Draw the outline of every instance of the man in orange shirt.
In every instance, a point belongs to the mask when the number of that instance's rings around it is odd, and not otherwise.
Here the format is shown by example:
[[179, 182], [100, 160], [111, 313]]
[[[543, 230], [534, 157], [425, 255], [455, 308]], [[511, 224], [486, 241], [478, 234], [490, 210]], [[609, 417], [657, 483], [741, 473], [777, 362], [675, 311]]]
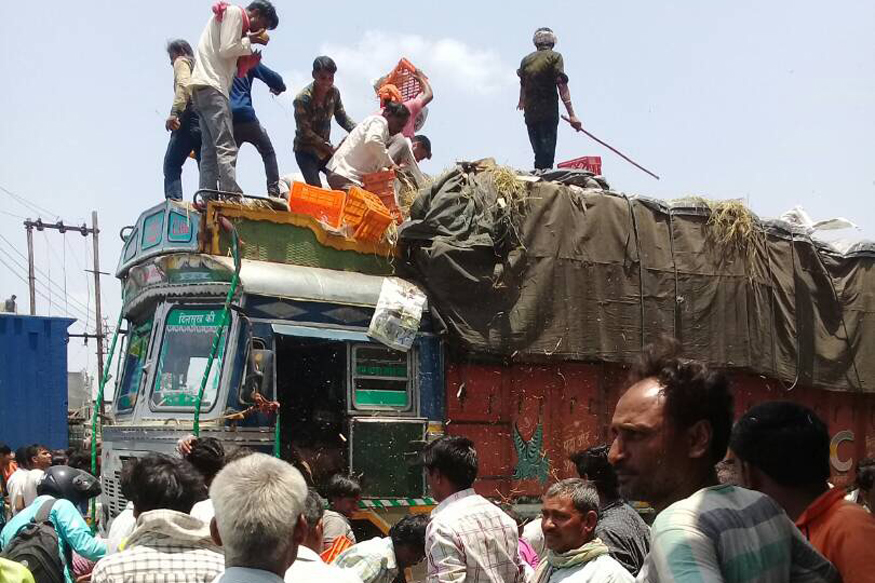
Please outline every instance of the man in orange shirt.
[[739, 471], [743, 485], [767, 494], [780, 504], [815, 548], [834, 564], [845, 583], [861, 583], [874, 580], [875, 572], [875, 518], [859, 505], [844, 500], [845, 492], [842, 488], [830, 489], [827, 481], [830, 475], [829, 456], [830, 438], [826, 425], [812, 410], [792, 402], [771, 402], [754, 406], [738, 420], [733, 430], [730, 446], [740, 466]]

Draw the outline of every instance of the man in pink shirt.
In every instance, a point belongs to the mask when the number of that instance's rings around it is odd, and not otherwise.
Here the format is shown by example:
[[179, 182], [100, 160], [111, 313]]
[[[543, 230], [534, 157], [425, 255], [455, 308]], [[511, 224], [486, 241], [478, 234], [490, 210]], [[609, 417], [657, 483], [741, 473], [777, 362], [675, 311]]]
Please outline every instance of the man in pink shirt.
[[406, 125], [402, 130], [402, 134], [407, 138], [412, 139], [417, 131], [419, 131], [424, 124], [427, 114], [426, 106], [433, 100], [433, 89], [421, 70], [417, 69], [414, 75], [422, 88], [422, 92], [415, 98], [405, 101], [404, 104], [410, 112], [410, 117]]

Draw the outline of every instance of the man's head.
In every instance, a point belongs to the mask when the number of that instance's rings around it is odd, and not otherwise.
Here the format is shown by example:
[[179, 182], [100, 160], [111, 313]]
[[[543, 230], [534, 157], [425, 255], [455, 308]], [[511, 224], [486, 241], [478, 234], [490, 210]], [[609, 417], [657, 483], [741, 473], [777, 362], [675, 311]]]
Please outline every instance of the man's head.
[[557, 42], [557, 38], [554, 32], [549, 27], [543, 27], [536, 30], [533, 36], [533, 42], [537, 50], [543, 50], [552, 49]]
[[547, 547], [555, 553], [563, 553], [580, 547], [593, 539], [598, 520], [599, 498], [594, 484], [582, 479], [572, 478], [563, 480], [551, 486], [543, 497], [542, 516], [542, 529]]
[[307, 534], [301, 544], [320, 554], [323, 550], [323, 520], [325, 504], [324, 500], [314, 488], [309, 488], [303, 511], [303, 515], [308, 527]]
[[359, 501], [361, 497], [361, 486], [356, 480], [350, 477], [338, 474], [335, 474], [328, 479], [324, 486], [323, 491], [330, 504], [331, 508], [337, 512], [349, 517], [357, 510]]
[[716, 481], [715, 466], [725, 456], [733, 419], [733, 399], [725, 376], [696, 361], [679, 358], [676, 340], [659, 345], [648, 345], [633, 372], [631, 385], [617, 404], [611, 426], [614, 439], [609, 454], [609, 460], [616, 470], [622, 495], [630, 499], [647, 501], [659, 511], [671, 503], [689, 495], [705, 485]]
[[334, 81], [337, 70], [337, 66], [335, 62], [331, 57], [325, 56], [319, 56], [313, 61], [312, 75], [315, 85], [319, 90], [324, 92], [330, 90], [334, 85]]
[[[87, 451], [83, 448], [73, 450], [68, 459], [67, 464], [72, 467], [91, 473], [91, 456], [90, 451]], [[100, 468], [100, 455], [97, 459], [98, 465], [98, 471]]]
[[618, 484], [616, 472], [608, 459], [609, 445], [600, 445], [576, 452], [569, 457], [575, 465], [580, 478], [591, 482], [596, 488], [602, 503], [606, 504], [619, 498]]
[[33, 444], [27, 448], [26, 455], [29, 462], [27, 467], [30, 469], [34, 469], [45, 470], [52, 466], [52, 454], [50, 450], [43, 445]]
[[862, 498], [871, 511], [875, 511], [875, 459], [864, 459], [859, 462], [856, 469], [855, 486], [860, 489]]
[[0, 443], [0, 467], [6, 467], [13, 459], [12, 450], [8, 445], [4, 443]]
[[68, 465], [69, 457], [65, 449], [57, 449], [52, 452], [52, 465]]
[[125, 467], [127, 489], [134, 506], [134, 515], [138, 516], [151, 510], [166, 509], [188, 514], [193, 505], [204, 498], [205, 489], [202, 477], [189, 462], [163, 454], [152, 453], [135, 461], [129, 469]]
[[439, 502], [455, 493], [472, 487], [478, 472], [478, 457], [473, 443], [470, 439], [459, 436], [446, 436], [429, 443], [423, 451], [423, 464], [426, 470], [427, 480], [432, 493]]
[[61, 465], [47, 468], [36, 489], [39, 496], [47, 495], [57, 498], [63, 498], [78, 506], [101, 494], [101, 487], [97, 478], [81, 470]]
[[382, 114], [388, 121], [390, 135], [395, 135], [402, 131], [410, 116], [410, 112], [406, 106], [402, 104], [394, 102], [387, 102], [383, 109]]
[[20, 469], [27, 470], [31, 469], [30, 466], [30, 461], [27, 455], [28, 450], [29, 446], [21, 446], [15, 450], [14, 458], [18, 465]]
[[421, 562], [425, 556], [425, 534], [429, 516], [422, 514], [406, 515], [390, 529], [389, 534], [392, 541], [397, 563], [401, 569], [409, 568]]
[[825, 423], [810, 409], [796, 403], [785, 401], [758, 404], [751, 408], [738, 420], [733, 429], [730, 443], [742, 485], [748, 488], [758, 490], [780, 500], [778, 489], [788, 489], [817, 494], [826, 488], [830, 473], [830, 437]]
[[190, 453], [184, 458], [200, 472], [207, 487], [210, 485], [215, 476], [225, 464], [225, 453], [223, 445], [218, 439], [210, 437], [196, 439], [192, 446]]
[[183, 39], [176, 39], [168, 42], [166, 48], [171, 64], [179, 57], [186, 57], [193, 58], [193, 50], [189, 43]]
[[415, 160], [419, 162], [425, 159], [431, 159], [432, 155], [432, 148], [430, 139], [424, 135], [415, 135], [412, 139], [413, 148], [412, 148]]
[[253, 0], [246, 9], [250, 24], [249, 29], [253, 32], [265, 29], [272, 30], [278, 27], [278, 16], [275, 8], [269, 0]]
[[213, 538], [224, 547], [226, 567], [245, 567], [269, 571], [282, 577], [297, 557], [297, 549], [307, 534], [308, 526], [302, 514], [307, 496], [306, 484], [299, 471], [286, 462], [261, 453], [255, 453], [226, 465], [215, 478], [209, 491], [215, 510], [215, 517], [211, 524]]

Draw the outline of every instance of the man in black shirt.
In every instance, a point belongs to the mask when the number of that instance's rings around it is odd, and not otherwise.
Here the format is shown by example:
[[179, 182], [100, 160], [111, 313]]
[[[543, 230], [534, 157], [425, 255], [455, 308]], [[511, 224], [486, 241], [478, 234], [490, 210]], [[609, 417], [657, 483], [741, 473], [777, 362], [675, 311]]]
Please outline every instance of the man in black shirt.
[[623, 565], [633, 576], [637, 576], [650, 549], [650, 535], [649, 528], [636, 511], [620, 497], [616, 473], [608, 460], [609, 445], [601, 445], [577, 452], [569, 458], [576, 466], [580, 477], [594, 483], [600, 500], [599, 517], [596, 534], [609, 548], [611, 556]]

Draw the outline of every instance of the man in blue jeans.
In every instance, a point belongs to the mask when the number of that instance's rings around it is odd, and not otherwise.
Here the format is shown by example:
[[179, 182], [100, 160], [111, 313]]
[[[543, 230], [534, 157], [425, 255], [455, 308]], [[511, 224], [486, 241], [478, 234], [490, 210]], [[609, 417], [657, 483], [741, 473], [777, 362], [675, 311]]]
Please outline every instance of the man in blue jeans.
[[259, 79], [268, 86], [272, 94], [279, 95], [286, 90], [282, 76], [260, 63], [249, 70], [245, 76], [235, 78], [232, 85], [230, 96], [230, 102], [233, 119], [233, 128], [235, 140], [238, 148], [244, 143], [248, 142], [257, 149], [264, 163], [267, 181], [267, 195], [274, 197], [280, 197], [278, 184], [279, 178], [276, 154], [266, 129], [261, 125], [256, 115], [252, 102], [252, 84], [254, 79]]
[[534, 166], [536, 170], [544, 170], [552, 168], [554, 162], [559, 118], [558, 98], [561, 97], [567, 111], [572, 127], [578, 131], [583, 126], [574, 112], [562, 55], [552, 49], [558, 40], [550, 28], [539, 28], [535, 33], [533, 39], [536, 49], [523, 59], [517, 72], [520, 79], [520, 95], [518, 109], [523, 110], [529, 137], [535, 155]]
[[172, 200], [182, 200], [183, 196], [181, 176], [183, 165], [193, 151], [199, 161], [201, 138], [198, 117], [192, 106], [188, 93], [188, 87], [194, 62], [193, 51], [188, 42], [178, 38], [168, 43], [167, 50], [174, 72], [174, 98], [170, 114], [165, 123], [165, 129], [172, 133], [166, 151], [163, 165], [165, 198]]

